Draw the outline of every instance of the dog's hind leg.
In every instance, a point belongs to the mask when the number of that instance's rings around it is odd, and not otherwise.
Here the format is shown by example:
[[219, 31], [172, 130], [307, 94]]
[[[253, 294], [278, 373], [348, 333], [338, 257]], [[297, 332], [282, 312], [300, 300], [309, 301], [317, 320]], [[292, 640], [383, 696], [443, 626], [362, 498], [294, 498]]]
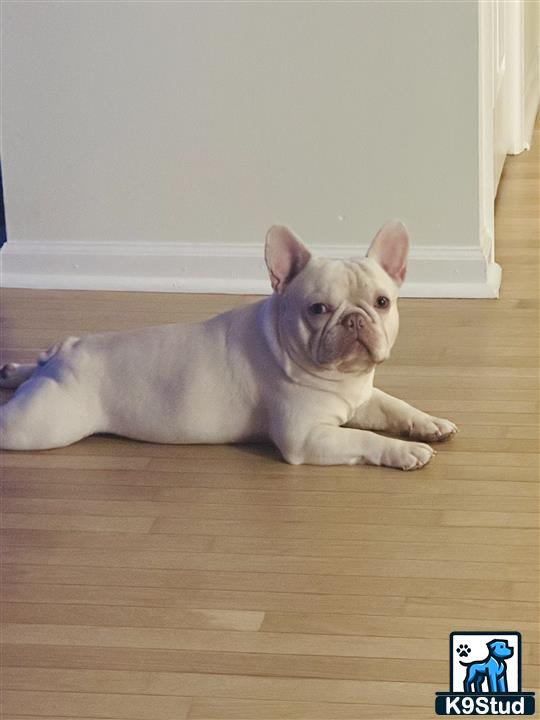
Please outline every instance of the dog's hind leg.
[[37, 363], [20, 364], [11, 362], [12, 363], [7, 363], [0, 367], [0, 389], [16, 389], [24, 382], [31, 377], [33, 373], [38, 367]]
[[20, 386], [13, 397], [5, 404], [0, 407], [0, 447], [4, 450], [38, 450], [65, 446], [77, 441], [97, 431], [95, 417], [73, 387], [68, 388], [56, 379], [38, 373]]
[[463, 691], [466, 693], [471, 693], [472, 691], [473, 683], [473, 679], [470, 674], [469, 670], [467, 670], [467, 673], [465, 678], [463, 682]]
[[35, 363], [18, 363], [10, 362], [0, 366], [0, 389], [17, 389], [20, 385], [31, 377], [37, 368], [42, 366], [61, 351], [69, 350], [79, 341], [79, 337], [69, 337], [56, 343], [46, 350], [40, 353]]
[[477, 677], [474, 682], [474, 685], [475, 693], [482, 693], [482, 686], [484, 681], [484, 677], [482, 676], [477, 676]]

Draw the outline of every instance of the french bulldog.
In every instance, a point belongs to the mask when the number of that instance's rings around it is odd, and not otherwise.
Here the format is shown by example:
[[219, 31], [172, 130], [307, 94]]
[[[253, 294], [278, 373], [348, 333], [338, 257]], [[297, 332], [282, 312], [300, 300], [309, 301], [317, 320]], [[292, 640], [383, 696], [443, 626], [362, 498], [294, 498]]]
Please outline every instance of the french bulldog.
[[[67, 338], [40, 355], [35, 364], [8, 364], [0, 369], [0, 387], [18, 389], [1, 409], [0, 444], [7, 450], [38, 450], [65, 446], [95, 433], [110, 433], [144, 441], [163, 443], [230, 443], [271, 440], [290, 464], [339, 465], [371, 464], [411, 470], [423, 467], [434, 454], [427, 442], [447, 440], [458, 430], [451, 421], [433, 417], [373, 387], [375, 368], [388, 358], [398, 332], [397, 292], [405, 277], [409, 240], [404, 224], [394, 221], [384, 225], [374, 239], [365, 258], [334, 260], [314, 257], [296, 235], [284, 226], [272, 226], [266, 236], [265, 258], [273, 291], [270, 297], [199, 323], [164, 326]], [[374, 431], [407, 436], [407, 440], [383, 436]]]

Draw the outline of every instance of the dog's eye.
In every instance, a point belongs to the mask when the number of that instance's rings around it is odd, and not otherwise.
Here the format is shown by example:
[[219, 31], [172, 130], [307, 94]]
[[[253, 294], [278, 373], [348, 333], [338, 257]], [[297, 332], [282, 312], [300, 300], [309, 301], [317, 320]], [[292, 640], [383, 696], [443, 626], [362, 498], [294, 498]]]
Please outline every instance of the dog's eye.
[[384, 309], [388, 308], [390, 304], [390, 300], [385, 296], [377, 296], [376, 305], [379, 308]]
[[329, 309], [325, 304], [321, 303], [314, 303], [309, 307], [309, 311], [311, 314], [318, 315], [326, 313], [330, 310]]

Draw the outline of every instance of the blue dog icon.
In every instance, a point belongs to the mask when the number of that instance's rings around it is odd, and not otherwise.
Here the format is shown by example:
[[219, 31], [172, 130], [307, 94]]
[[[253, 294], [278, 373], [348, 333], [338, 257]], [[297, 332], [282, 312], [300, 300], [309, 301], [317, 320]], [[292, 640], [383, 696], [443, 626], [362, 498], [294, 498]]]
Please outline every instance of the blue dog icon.
[[464, 692], [469, 693], [481, 693], [484, 680], [487, 679], [488, 685], [488, 692], [495, 693], [508, 692], [506, 675], [507, 671], [505, 660], [513, 656], [513, 648], [508, 646], [507, 640], [495, 639], [486, 644], [489, 651], [488, 657], [481, 661], [474, 661], [467, 663], [460, 660], [459, 663], [467, 668], [466, 675], [463, 684]]

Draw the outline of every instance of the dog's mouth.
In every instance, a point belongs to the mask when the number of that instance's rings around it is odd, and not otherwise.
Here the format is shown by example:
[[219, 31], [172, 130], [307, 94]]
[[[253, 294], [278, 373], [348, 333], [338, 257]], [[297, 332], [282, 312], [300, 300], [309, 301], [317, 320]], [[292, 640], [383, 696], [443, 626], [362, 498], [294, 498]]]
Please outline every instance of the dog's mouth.
[[360, 347], [362, 354], [367, 354], [373, 363], [378, 365], [385, 361], [388, 357], [388, 353], [383, 352], [379, 349], [370, 345], [361, 338], [363, 337], [357, 337], [356, 344]]
[[383, 338], [367, 337], [361, 332], [353, 333], [345, 330], [340, 323], [336, 323], [318, 337], [313, 344], [311, 353], [314, 361], [318, 366], [324, 369], [336, 369], [341, 372], [353, 372], [363, 370], [368, 366], [378, 365], [387, 359], [388, 355]]
[[337, 369], [342, 372], [353, 372], [382, 363], [386, 358], [386, 356], [372, 347], [361, 337], [357, 337], [350, 346], [347, 351], [343, 353], [341, 357], [336, 364]]
[[366, 351], [369, 355], [373, 357], [374, 353], [370, 346], [367, 344], [363, 338], [359, 336], [359, 337], [356, 338], [355, 342], [362, 350]]

